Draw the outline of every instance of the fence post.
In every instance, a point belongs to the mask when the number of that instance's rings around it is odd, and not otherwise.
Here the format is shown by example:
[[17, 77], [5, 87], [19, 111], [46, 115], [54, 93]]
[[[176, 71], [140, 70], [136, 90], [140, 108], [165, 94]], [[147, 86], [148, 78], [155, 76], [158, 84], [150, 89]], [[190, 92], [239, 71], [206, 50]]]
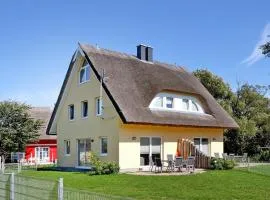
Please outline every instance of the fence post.
[[21, 171], [21, 161], [19, 161], [18, 164], [18, 173], [22, 172]]
[[2, 160], [1, 166], [2, 170], [3, 175], [5, 172], [5, 160], [3, 156], [2, 157], [1, 161]]
[[63, 200], [64, 199], [64, 195], [63, 192], [64, 194], [63, 182], [63, 178], [59, 178], [58, 185], [58, 200]]
[[14, 184], [15, 180], [14, 173], [11, 173], [10, 182], [10, 200], [15, 200], [15, 182]]

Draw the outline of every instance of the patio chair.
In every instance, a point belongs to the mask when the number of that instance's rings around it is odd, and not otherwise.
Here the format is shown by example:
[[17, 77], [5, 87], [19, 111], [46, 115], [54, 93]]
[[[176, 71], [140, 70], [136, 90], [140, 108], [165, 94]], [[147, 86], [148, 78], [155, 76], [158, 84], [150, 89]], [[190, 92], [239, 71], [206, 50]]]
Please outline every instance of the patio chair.
[[220, 157], [219, 153], [214, 153], [215, 158], [218, 158], [216, 159], [220, 158]]
[[162, 174], [162, 170], [163, 166], [160, 158], [155, 158], [155, 174], [157, 172], [161, 172]]
[[226, 160], [227, 160], [228, 156], [227, 153], [222, 153], [222, 158]]
[[195, 157], [188, 157], [187, 163], [186, 167], [188, 172], [190, 172], [190, 168], [194, 173], [195, 169]]
[[167, 154], [167, 160], [168, 164], [167, 167], [167, 171], [171, 171], [170, 172], [174, 171], [174, 162], [173, 155], [171, 154]]
[[178, 169], [178, 171], [182, 172], [183, 166], [184, 166], [183, 157], [176, 157], [175, 160], [174, 167]]

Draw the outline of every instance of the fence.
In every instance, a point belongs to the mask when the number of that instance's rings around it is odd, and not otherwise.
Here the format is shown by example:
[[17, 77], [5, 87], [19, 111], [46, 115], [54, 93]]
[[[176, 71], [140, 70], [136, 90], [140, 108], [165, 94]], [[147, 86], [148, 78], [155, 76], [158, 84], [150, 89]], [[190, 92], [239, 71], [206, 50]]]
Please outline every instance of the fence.
[[252, 158], [248, 158], [246, 163], [240, 160], [235, 160], [238, 168], [241, 170], [246, 171], [263, 175], [270, 176], [270, 161], [259, 161]]
[[35, 199], [44, 200], [98, 200], [121, 199], [132, 199], [130, 198], [122, 197], [96, 193], [68, 188], [65, 188], [63, 184], [63, 179], [59, 178], [57, 181], [53, 181], [28, 177], [17, 175], [13, 173], [7, 174], [0, 174], [0, 199], [11, 200], [37, 200]]
[[193, 142], [187, 139], [179, 139], [178, 142], [177, 148], [177, 152], [178, 156], [183, 156], [184, 159], [187, 159], [189, 155], [190, 156], [195, 156], [195, 168], [201, 168], [206, 169], [210, 168], [210, 157], [206, 155], [198, 149], [196, 147]]

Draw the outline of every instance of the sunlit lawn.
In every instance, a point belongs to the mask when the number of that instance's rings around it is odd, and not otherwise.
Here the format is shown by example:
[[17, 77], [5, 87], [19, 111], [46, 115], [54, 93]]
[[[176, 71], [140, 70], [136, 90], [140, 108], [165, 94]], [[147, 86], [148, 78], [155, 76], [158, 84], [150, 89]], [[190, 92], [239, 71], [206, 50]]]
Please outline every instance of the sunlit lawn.
[[238, 170], [230, 170], [226, 171], [209, 171], [201, 174], [184, 176], [143, 176], [123, 174], [117, 175], [111, 175], [91, 176], [82, 173], [68, 172], [35, 171], [29, 171], [23, 172], [23, 176], [30, 176], [56, 180], [60, 177], [64, 178], [64, 186], [66, 187], [73, 188], [95, 192], [115, 195], [120, 196], [132, 197], [136, 199], [227, 199], [270, 199], [270, 177], [259, 174]]

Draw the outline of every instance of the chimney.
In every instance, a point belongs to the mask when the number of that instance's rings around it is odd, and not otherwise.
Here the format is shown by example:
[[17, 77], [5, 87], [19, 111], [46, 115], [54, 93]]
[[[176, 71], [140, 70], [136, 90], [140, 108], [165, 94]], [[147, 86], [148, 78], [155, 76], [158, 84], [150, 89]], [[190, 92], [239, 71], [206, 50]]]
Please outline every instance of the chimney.
[[141, 44], [137, 46], [137, 57], [141, 60], [152, 62], [153, 62], [153, 49], [152, 47]]

